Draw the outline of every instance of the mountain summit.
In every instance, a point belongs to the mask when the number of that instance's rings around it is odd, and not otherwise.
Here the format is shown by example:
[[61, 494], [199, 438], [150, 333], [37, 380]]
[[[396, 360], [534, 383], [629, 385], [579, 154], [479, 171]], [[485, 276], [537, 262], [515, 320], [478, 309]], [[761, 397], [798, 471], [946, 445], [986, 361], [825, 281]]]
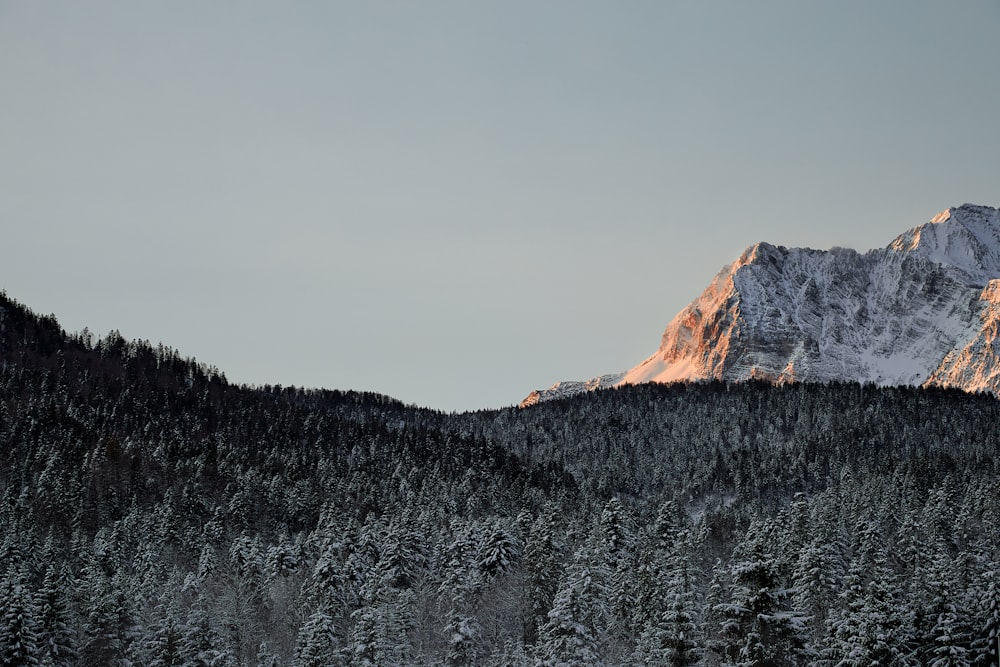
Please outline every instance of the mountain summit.
[[975, 391], [1000, 391], [1000, 209], [967, 204], [945, 211], [894, 239], [887, 247], [863, 253], [838, 247], [825, 251], [757, 243], [717, 274], [702, 294], [679, 313], [667, 326], [657, 351], [632, 369], [582, 382], [560, 382], [547, 389], [534, 391], [521, 402], [522, 407], [602, 387], [644, 383], [710, 379], [825, 382], [830, 381], [873, 382], [880, 385], [939, 385]]

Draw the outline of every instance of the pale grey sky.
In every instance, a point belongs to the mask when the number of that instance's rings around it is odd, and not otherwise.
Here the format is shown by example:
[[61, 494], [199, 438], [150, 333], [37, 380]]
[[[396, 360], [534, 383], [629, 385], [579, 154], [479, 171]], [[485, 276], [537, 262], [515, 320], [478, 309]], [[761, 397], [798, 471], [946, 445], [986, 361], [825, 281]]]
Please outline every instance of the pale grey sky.
[[55, 314], [65, 327], [160, 341], [223, 369], [232, 381], [380, 391], [412, 403], [451, 411], [514, 404], [533, 388], [629, 368], [655, 350], [664, 325], [746, 246], [761, 239], [782, 245], [876, 247], [952, 204], [1000, 204], [999, 1], [709, 2], [631, 1], [165, 2], [0, 2], [0, 287], [37, 311]]

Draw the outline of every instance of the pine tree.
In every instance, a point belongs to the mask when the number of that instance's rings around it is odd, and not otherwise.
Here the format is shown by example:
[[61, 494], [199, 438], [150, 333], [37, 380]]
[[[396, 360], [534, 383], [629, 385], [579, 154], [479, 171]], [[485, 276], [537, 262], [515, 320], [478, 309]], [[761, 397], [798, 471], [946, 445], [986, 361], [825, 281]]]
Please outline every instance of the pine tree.
[[338, 641], [333, 620], [324, 610], [320, 609], [312, 613], [301, 627], [296, 645], [293, 667], [327, 667], [339, 664], [342, 657], [338, 650]]
[[706, 633], [705, 648], [724, 660], [730, 657], [728, 630], [731, 626], [731, 620], [728, 613], [731, 588], [728, 570], [721, 559], [717, 559], [712, 567], [712, 573], [705, 596], [702, 617], [703, 627]]
[[478, 563], [479, 557], [477, 544], [480, 540], [478, 526], [474, 523], [452, 520], [450, 526], [452, 538], [444, 549], [444, 570], [439, 592], [442, 602], [453, 609], [469, 613], [476, 605], [483, 583], [483, 576]]
[[351, 562], [356, 558], [357, 546], [355, 539], [356, 524], [349, 522], [345, 525], [334, 525], [331, 521], [330, 525], [317, 529], [314, 534], [319, 542], [318, 556], [312, 571], [312, 576], [306, 584], [307, 597], [312, 603], [325, 608], [338, 615], [346, 617], [358, 603], [358, 574], [351, 566]]
[[840, 543], [826, 536], [817, 536], [801, 549], [794, 570], [793, 584], [796, 592], [794, 602], [797, 607], [810, 616], [814, 634], [811, 644], [815, 645], [824, 634], [827, 618], [841, 588], [846, 568], [840, 549]]
[[[919, 650], [925, 663], [934, 667], [965, 667], [970, 664], [972, 629], [968, 610], [964, 607], [964, 592], [960, 590], [954, 568], [954, 563], [942, 538], [935, 541], [930, 563], [923, 574], [921, 584], [924, 594], [917, 602], [921, 607], [927, 630], [918, 635]], [[915, 628], [919, 633], [921, 628]]]
[[378, 540], [379, 558], [377, 566], [378, 586], [387, 586], [398, 589], [411, 588], [427, 562], [421, 539], [403, 520], [392, 522]]
[[353, 626], [350, 633], [347, 653], [349, 664], [361, 667], [373, 667], [383, 665], [403, 665], [413, 663], [408, 635], [414, 625], [412, 606], [414, 595], [412, 590], [398, 590], [386, 588], [374, 593], [364, 606], [352, 613]]
[[649, 664], [668, 665], [678, 667], [699, 664], [704, 651], [703, 638], [697, 612], [697, 599], [694, 582], [691, 576], [691, 567], [686, 553], [680, 551], [674, 555], [667, 571], [663, 589], [665, 608], [657, 617], [647, 622], [640, 637], [638, 645], [633, 657], [637, 664]]
[[877, 530], [871, 523], [862, 520], [857, 529], [860, 541], [857, 552], [849, 567], [845, 583], [846, 589], [842, 595], [843, 606], [840, 612], [831, 615], [828, 621], [827, 647], [823, 653], [824, 659], [838, 667], [868, 667], [872, 665], [908, 664], [912, 634], [902, 618], [903, 597], [896, 577], [888, 565], [884, 546]]
[[15, 564], [11, 563], [0, 585], [0, 667], [28, 667], [39, 664], [40, 644], [38, 632], [38, 611], [35, 606], [26, 578]]
[[556, 538], [559, 533], [554, 509], [549, 508], [536, 519], [531, 528], [525, 545], [524, 564], [527, 571], [527, 578], [525, 596], [528, 615], [524, 630], [524, 643], [528, 645], [533, 644], [537, 638], [540, 625], [544, 623], [547, 612], [551, 609], [553, 600], [559, 584], [559, 558], [562, 552]]
[[219, 610], [227, 645], [231, 647], [238, 661], [245, 663], [255, 654], [264, 631], [264, 619], [267, 615], [270, 601], [266, 593], [264, 561], [262, 542], [259, 535], [251, 537], [247, 532], [234, 539], [230, 546], [228, 559], [219, 576], [223, 584], [220, 599], [215, 606]]
[[976, 601], [977, 612], [976, 617], [979, 621], [980, 626], [972, 643], [975, 659], [977, 665], [1000, 665], [1000, 573], [995, 566], [987, 569], [983, 576], [982, 588]]
[[481, 628], [473, 617], [459, 614], [453, 614], [450, 623], [446, 626], [445, 631], [448, 637], [447, 653], [445, 659], [447, 665], [455, 667], [464, 667], [478, 664], [477, 647], [477, 639], [481, 632]]
[[150, 629], [151, 633], [145, 645], [146, 660], [149, 667], [182, 667], [184, 663], [182, 644], [182, 638], [184, 630], [176, 604], [171, 599], [157, 605], [153, 613], [153, 619]]
[[66, 603], [70, 593], [70, 576], [66, 568], [58, 566], [51, 561], [46, 570], [41, 588], [36, 597], [39, 616], [39, 634], [41, 638], [40, 654], [43, 664], [55, 667], [67, 667], [76, 663], [78, 654], [71, 626], [70, 615]]
[[610, 659], [618, 658], [617, 653], [629, 650], [633, 637], [642, 630], [633, 626], [634, 575], [635, 522], [634, 516], [616, 496], [606, 503], [600, 517], [596, 536], [597, 556], [603, 563], [603, 569], [607, 572], [606, 599], [608, 614], [607, 636], [604, 640], [606, 657]]
[[807, 660], [806, 647], [808, 638], [807, 617], [791, 606], [794, 591], [784, 586], [779, 580], [775, 558], [764, 552], [760, 542], [750, 534], [744, 538], [744, 545], [738, 548], [731, 570], [733, 585], [733, 596], [730, 602], [722, 604], [720, 611], [727, 620], [723, 628], [725, 642], [724, 655], [730, 663], [746, 667], [796, 665]]
[[198, 597], [195, 601], [188, 613], [181, 642], [181, 651], [184, 658], [184, 667], [222, 667], [237, 663], [236, 656], [224, 647], [222, 638], [212, 622], [209, 602], [202, 597]]
[[523, 549], [520, 541], [514, 532], [505, 526], [500, 519], [495, 519], [484, 534], [483, 540], [478, 550], [479, 554], [478, 567], [480, 572], [486, 580], [508, 572], [520, 563]]
[[704, 638], [701, 630], [698, 598], [690, 555], [693, 549], [690, 532], [680, 527], [675, 504], [669, 501], [662, 506], [654, 523], [652, 543], [644, 551], [650, 561], [647, 577], [652, 574], [655, 586], [639, 595], [637, 602], [645, 597], [653, 610], [641, 624], [642, 630], [633, 658], [639, 664], [690, 665], [699, 663], [704, 649]]
[[280, 657], [271, 650], [266, 641], [263, 641], [258, 648], [257, 653], [255, 667], [283, 667], [283, 663]]
[[534, 664], [524, 645], [520, 642], [516, 642], [512, 640], [507, 640], [500, 646], [498, 650], [486, 658], [481, 664], [485, 667], [529, 667]]
[[605, 664], [601, 655], [601, 634], [606, 625], [608, 612], [606, 604], [608, 574], [601, 558], [590, 548], [584, 547], [578, 550], [573, 563], [568, 569], [554, 599], [552, 609], [548, 612], [546, 623], [541, 627], [538, 648], [539, 662], [546, 667], [567, 667], [575, 665], [597, 666]]
[[122, 590], [112, 582], [98, 556], [91, 554], [85, 564], [81, 584], [84, 594], [84, 618], [80, 656], [83, 665], [93, 666], [114, 664], [125, 656], [128, 646], [126, 631], [130, 624], [130, 613]]
[[642, 538], [636, 552], [633, 572], [631, 572], [633, 596], [632, 605], [632, 623], [635, 628], [644, 628], [656, 620], [665, 609], [665, 597], [662, 590], [668, 575], [670, 558], [682, 548], [689, 547], [679, 543], [682, 533], [675, 502], [667, 501], [661, 505], [651, 527]]

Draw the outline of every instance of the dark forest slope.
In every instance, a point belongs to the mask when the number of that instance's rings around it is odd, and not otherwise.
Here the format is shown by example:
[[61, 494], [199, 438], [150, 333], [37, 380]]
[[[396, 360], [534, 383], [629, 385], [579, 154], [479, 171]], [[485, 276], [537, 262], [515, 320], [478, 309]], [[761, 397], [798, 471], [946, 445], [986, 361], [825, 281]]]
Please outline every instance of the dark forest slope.
[[564, 664], [836, 664], [849, 656], [885, 664], [927, 664], [941, 658], [987, 661], [1000, 614], [996, 561], [1000, 532], [997, 450], [1000, 437], [1000, 403], [986, 396], [857, 386], [649, 385], [592, 394], [527, 409], [444, 415], [373, 394], [232, 386], [215, 370], [150, 344], [63, 334], [54, 318], [39, 317], [3, 296], [0, 300], [0, 503], [0, 664], [88, 665]]

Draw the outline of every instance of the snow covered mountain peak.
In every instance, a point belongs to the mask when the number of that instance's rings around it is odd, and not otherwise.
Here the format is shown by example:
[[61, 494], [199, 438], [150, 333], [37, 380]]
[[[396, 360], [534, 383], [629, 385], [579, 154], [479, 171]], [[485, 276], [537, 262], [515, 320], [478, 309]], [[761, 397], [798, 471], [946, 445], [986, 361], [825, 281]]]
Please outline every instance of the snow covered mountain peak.
[[965, 204], [959, 207], [947, 209], [929, 222], [909, 230], [892, 241], [888, 247], [893, 250], [921, 255], [934, 262], [953, 267], [964, 272], [970, 283], [983, 288], [991, 279], [1000, 278], [1000, 210], [991, 207]]
[[967, 204], [945, 210], [926, 223], [906, 231], [884, 248], [861, 253], [848, 249], [818, 250], [777, 246], [763, 242], [752, 245], [714, 277], [703, 293], [673, 318], [666, 328], [657, 351], [632, 369], [583, 382], [564, 382], [531, 393], [522, 406], [607, 386], [688, 380], [848, 381], [873, 382], [883, 385], [946, 385], [972, 390], [1000, 391], [1000, 210]]

